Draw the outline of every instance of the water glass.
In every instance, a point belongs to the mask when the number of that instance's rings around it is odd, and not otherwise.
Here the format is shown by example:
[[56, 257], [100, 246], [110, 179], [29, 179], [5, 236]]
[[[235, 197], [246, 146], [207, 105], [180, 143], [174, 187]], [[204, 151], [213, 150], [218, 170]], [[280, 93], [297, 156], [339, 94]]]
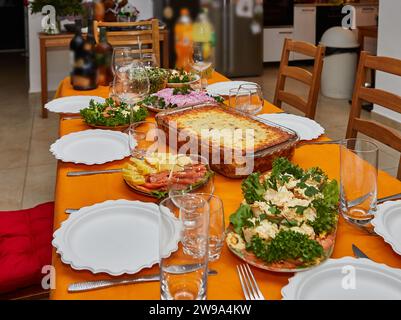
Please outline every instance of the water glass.
[[183, 165], [179, 158], [171, 168], [168, 180], [167, 188], [169, 196], [181, 195], [189, 193], [200, 193], [213, 194], [214, 190], [214, 177], [209, 165], [208, 161], [204, 156], [193, 154], [183, 154], [180, 156], [189, 158], [191, 163]]
[[225, 229], [224, 210], [223, 203], [220, 197], [212, 194], [202, 193], [197, 193], [194, 195], [200, 196], [208, 202], [209, 206], [209, 262], [217, 261], [220, 258], [222, 249], [224, 245], [225, 235]]
[[251, 91], [247, 89], [239, 88], [233, 88], [229, 90], [229, 105], [230, 107], [245, 113], [247, 113], [251, 105]]
[[250, 114], [254, 115], [260, 112], [263, 108], [264, 104], [263, 93], [261, 88], [258, 84], [254, 83], [246, 83], [248, 84], [243, 84], [238, 88], [249, 90], [251, 94], [251, 102], [247, 109], [245, 111]]
[[[162, 300], [205, 300], [207, 293], [208, 247], [209, 207], [208, 202], [201, 197], [194, 194], [186, 194], [167, 198], [160, 203], [159, 238], [160, 270], [160, 288]], [[175, 235], [172, 240], [172, 228], [175, 228]]]
[[378, 147], [371, 141], [360, 139], [344, 139], [340, 145], [340, 207], [342, 214], [347, 221], [362, 226], [367, 226], [374, 217], [377, 204], [377, 185], [378, 163]]
[[146, 155], [158, 151], [158, 139], [159, 131], [156, 123], [146, 121], [142, 121], [131, 124], [125, 131], [128, 136], [129, 148], [132, 156], [136, 158], [142, 158]]

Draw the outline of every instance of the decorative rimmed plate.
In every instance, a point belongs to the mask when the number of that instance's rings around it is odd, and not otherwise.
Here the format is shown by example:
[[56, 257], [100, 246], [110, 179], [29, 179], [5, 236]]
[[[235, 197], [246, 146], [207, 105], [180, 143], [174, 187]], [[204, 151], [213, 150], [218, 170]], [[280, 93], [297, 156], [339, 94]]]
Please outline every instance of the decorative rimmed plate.
[[317, 138], [321, 135], [324, 134], [325, 130], [320, 124], [315, 121], [305, 117], [290, 114], [282, 113], [278, 113], [276, 114], [267, 114], [257, 115], [261, 118], [293, 130], [298, 134], [301, 140], [312, 140]]
[[283, 299], [288, 300], [394, 300], [401, 300], [401, 270], [392, 268], [383, 264], [379, 264], [367, 259], [358, 259], [350, 257], [345, 257], [340, 259], [331, 259], [313, 270], [297, 273], [282, 290]]
[[195, 79], [191, 81], [182, 83], [168, 83], [167, 81], [167, 87], [170, 88], [180, 88], [185, 86], [194, 84], [195, 83], [200, 80], [200, 76], [198, 75], [194, 75], [194, 77]]
[[391, 245], [392, 249], [398, 254], [401, 255], [401, 213], [401, 200], [396, 201], [389, 201], [382, 204], [378, 205], [377, 211], [374, 218], [371, 222], [374, 227], [374, 231], [384, 239], [384, 241]]
[[96, 129], [71, 133], [62, 137], [50, 146], [50, 152], [59, 160], [66, 162], [71, 162], [89, 165], [100, 164], [116, 160], [120, 160], [130, 155], [130, 152], [128, 144], [128, 138], [127, 134], [117, 131]]
[[[324, 256], [320, 262], [316, 264], [307, 267], [303, 266], [296, 267], [288, 266], [284, 263], [280, 264], [269, 264], [260, 259], [257, 258], [254, 253], [250, 252], [245, 249], [240, 250], [231, 245], [226, 241], [228, 247], [231, 252], [244, 261], [249, 264], [255, 267], [265, 270], [282, 273], [290, 273], [304, 271], [309, 270], [316, 267], [328, 259], [331, 255], [334, 249], [336, 231], [327, 237], [332, 243], [328, 249], [324, 251]], [[227, 235], [231, 232], [235, 233], [231, 223], [226, 230]]]
[[[54, 232], [52, 244], [60, 255], [63, 263], [70, 264], [73, 269], [80, 270], [89, 270], [94, 273], [107, 273], [114, 276], [125, 274], [133, 274], [144, 268], [148, 268], [159, 262], [159, 241], [158, 237], [159, 215], [159, 209], [156, 204], [137, 201], [119, 200], [109, 201], [82, 208], [69, 216], [67, 220], [63, 222], [60, 228]], [[164, 225], [167, 230], [168, 240], [169, 244], [166, 256], [178, 249], [181, 227], [180, 222], [172, 216]]]
[[206, 89], [207, 93], [213, 96], [229, 96], [229, 91], [232, 89], [238, 88], [240, 85], [245, 84], [255, 84], [254, 82], [242, 81], [227, 81], [223, 82], [220, 82], [209, 85], [208, 85]]
[[55, 99], [45, 104], [45, 108], [52, 112], [58, 113], [73, 114], [79, 114], [80, 110], [88, 107], [90, 102], [92, 99], [96, 102], [101, 103], [105, 103], [105, 99], [101, 97], [97, 96], [69, 96]]

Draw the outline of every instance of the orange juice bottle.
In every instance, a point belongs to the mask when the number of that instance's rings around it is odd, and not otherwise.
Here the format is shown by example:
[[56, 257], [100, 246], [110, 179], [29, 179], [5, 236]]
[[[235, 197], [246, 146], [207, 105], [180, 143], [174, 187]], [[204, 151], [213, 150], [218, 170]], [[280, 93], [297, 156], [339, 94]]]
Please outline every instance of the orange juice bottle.
[[182, 69], [186, 71], [190, 71], [192, 63], [193, 46], [192, 29], [192, 21], [189, 15], [189, 12], [187, 8], [183, 8], [180, 12], [180, 18], [178, 19], [174, 29], [175, 33], [175, 41], [176, 63], [176, 69]]

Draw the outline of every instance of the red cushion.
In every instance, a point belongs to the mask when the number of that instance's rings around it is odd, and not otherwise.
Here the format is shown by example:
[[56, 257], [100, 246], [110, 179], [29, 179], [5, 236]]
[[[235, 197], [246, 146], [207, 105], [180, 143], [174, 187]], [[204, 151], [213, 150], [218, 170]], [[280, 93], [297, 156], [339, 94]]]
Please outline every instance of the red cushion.
[[0, 211], [0, 293], [12, 291], [24, 287], [36, 284], [41, 284], [41, 279], [45, 276], [41, 272], [43, 266], [51, 264], [53, 223], [54, 203], [51, 202], [39, 205], [34, 208], [17, 211]]

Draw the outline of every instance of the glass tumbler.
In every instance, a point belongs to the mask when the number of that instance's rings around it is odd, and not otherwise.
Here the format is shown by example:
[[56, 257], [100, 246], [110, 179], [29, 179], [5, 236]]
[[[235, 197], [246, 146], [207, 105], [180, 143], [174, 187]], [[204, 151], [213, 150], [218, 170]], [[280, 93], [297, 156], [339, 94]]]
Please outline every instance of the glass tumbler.
[[229, 105], [230, 107], [245, 113], [249, 113], [248, 111], [252, 105], [251, 98], [252, 95], [250, 90], [241, 88], [233, 88], [229, 90]]
[[376, 210], [377, 202], [377, 184], [378, 162], [378, 147], [374, 143], [367, 140], [359, 139], [344, 139], [340, 145], [340, 207], [342, 214], [347, 221], [362, 226], [368, 225], [373, 218]]
[[160, 273], [160, 288], [162, 300], [205, 300], [207, 293], [208, 247], [209, 209], [209, 205], [207, 201], [201, 197], [194, 194], [185, 194], [167, 198], [162, 201], [159, 206], [160, 212], [159, 235]]
[[142, 158], [145, 156], [158, 151], [158, 147], [159, 130], [157, 124], [153, 122], [143, 121], [131, 124], [125, 131], [128, 136], [128, 140], [130, 152], [133, 157], [138, 158]]

